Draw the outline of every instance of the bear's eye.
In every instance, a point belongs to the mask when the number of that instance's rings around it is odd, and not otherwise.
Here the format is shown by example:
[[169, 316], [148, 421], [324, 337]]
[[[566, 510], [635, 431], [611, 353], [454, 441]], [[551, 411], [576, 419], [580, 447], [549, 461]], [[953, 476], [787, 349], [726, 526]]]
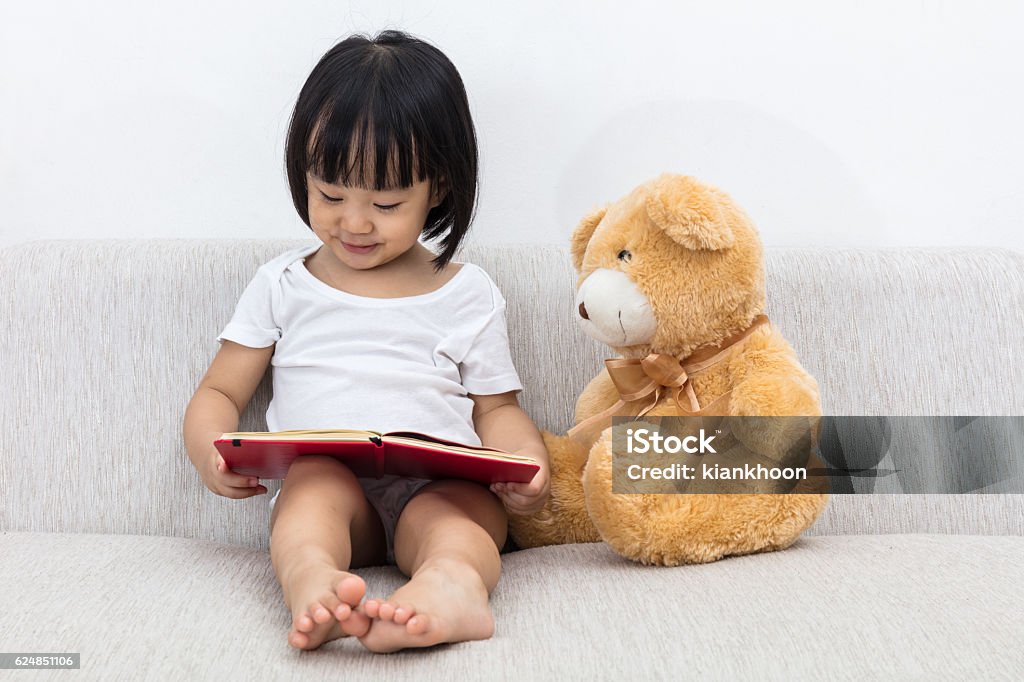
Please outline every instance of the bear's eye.
[[617, 255], [618, 259], [624, 262], [630, 262], [632, 255], [630, 251], [623, 249]]

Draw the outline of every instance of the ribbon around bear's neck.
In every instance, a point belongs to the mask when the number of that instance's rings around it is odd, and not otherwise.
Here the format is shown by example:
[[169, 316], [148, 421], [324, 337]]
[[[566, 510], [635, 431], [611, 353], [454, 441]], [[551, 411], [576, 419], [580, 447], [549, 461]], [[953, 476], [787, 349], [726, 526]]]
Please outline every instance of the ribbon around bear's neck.
[[[588, 418], [566, 432], [570, 438], [580, 437], [612, 416], [643, 416], [658, 403], [664, 389], [669, 389], [681, 415], [695, 414], [702, 410], [692, 386], [691, 376], [703, 371], [722, 360], [732, 351], [734, 346], [744, 340], [763, 324], [768, 324], [768, 317], [762, 314], [756, 316], [749, 327], [725, 339], [720, 346], [700, 348], [682, 361], [668, 354], [652, 353], [641, 359], [629, 359], [617, 358], [605, 360], [607, 371], [619, 394], [620, 398], [613, 406]], [[729, 398], [730, 391], [703, 408], [717, 407]], [[685, 393], [687, 406], [683, 405], [681, 397]]]

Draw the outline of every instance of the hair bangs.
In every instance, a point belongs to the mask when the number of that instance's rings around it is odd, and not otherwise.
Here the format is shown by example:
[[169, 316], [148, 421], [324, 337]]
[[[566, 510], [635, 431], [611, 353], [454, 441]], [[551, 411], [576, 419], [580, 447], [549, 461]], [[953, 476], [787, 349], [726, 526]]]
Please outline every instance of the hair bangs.
[[363, 102], [342, 102], [335, 100], [324, 107], [311, 133], [311, 141], [306, 165], [315, 176], [330, 183], [381, 191], [406, 188], [428, 176], [426, 156], [417, 152], [421, 147], [413, 129], [399, 112], [383, 107], [379, 97], [370, 96]]

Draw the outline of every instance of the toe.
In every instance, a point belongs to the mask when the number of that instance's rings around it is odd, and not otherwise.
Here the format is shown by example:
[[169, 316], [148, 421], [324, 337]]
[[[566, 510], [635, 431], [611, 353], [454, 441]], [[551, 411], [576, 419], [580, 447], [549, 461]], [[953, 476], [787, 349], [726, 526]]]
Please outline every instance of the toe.
[[308, 613], [303, 612], [294, 622], [294, 627], [297, 632], [303, 633], [307, 633], [313, 630], [315, 623]]
[[416, 635], [423, 634], [428, 630], [429, 624], [429, 617], [425, 614], [417, 614], [410, 618], [406, 625], [406, 629], [409, 634]]
[[[339, 608], [339, 606], [343, 604], [334, 593], [329, 592], [319, 599], [319, 602], [327, 612], [327, 618], [333, 618]], [[314, 613], [314, 617], [320, 624], [327, 621], [316, 619], [316, 614]]]
[[337, 621], [342, 622], [349, 618], [352, 614], [352, 607], [343, 602], [339, 602], [333, 612]]
[[293, 631], [289, 635], [289, 642], [293, 647], [302, 649], [309, 645], [309, 638], [305, 633]]
[[394, 616], [395, 612], [395, 607], [392, 603], [388, 602], [384, 602], [379, 609], [379, 617], [384, 620], [392, 620]]
[[412, 605], [403, 603], [396, 608], [393, 619], [397, 624], [405, 624], [416, 613]]
[[333, 617], [331, 611], [321, 603], [313, 604], [311, 611], [313, 619], [316, 623], [323, 624], [329, 622]]
[[352, 606], [358, 605], [365, 595], [365, 582], [357, 576], [353, 575], [347, 575], [335, 586], [335, 593], [340, 600]]
[[381, 602], [376, 599], [370, 599], [363, 603], [363, 609], [366, 615], [371, 618], [377, 618], [379, 615], [379, 609]]
[[339, 622], [340, 627], [343, 633], [360, 637], [364, 636], [370, 628], [371, 624], [371, 619], [359, 609], [351, 612], [350, 616], [346, 619]]

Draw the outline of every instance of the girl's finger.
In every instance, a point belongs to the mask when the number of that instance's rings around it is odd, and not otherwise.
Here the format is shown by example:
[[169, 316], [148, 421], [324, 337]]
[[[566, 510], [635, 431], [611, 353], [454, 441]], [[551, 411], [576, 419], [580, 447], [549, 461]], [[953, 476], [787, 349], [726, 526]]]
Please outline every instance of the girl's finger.
[[535, 498], [517, 493], [507, 492], [503, 498], [505, 500], [516, 506], [520, 506], [529, 505]]
[[228, 473], [224, 477], [225, 482], [231, 487], [248, 488], [259, 485], [259, 481], [258, 478], [241, 474]]
[[532, 496], [537, 495], [543, 487], [543, 482], [535, 478], [535, 479], [528, 483], [510, 483], [509, 486], [511, 491]]
[[250, 486], [230, 486], [229, 484], [228, 488], [238, 493], [242, 497], [250, 496], [254, 493], [259, 494], [265, 493], [267, 490], [263, 485]]
[[519, 507], [517, 506], [509, 508], [509, 513], [518, 516], [528, 516], [540, 510], [526, 507]]
[[532, 489], [532, 484], [522, 483], [517, 482], [515, 483], [508, 483], [507, 488], [508, 492], [521, 495], [529, 495]]

